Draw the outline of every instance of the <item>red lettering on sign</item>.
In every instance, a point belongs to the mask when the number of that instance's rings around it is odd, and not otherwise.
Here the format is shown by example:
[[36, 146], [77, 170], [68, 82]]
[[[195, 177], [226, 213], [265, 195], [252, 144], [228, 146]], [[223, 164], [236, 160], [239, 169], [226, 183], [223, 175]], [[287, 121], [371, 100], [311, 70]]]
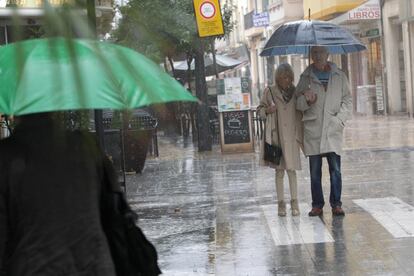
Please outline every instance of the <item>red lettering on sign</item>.
[[358, 11], [350, 12], [348, 15], [349, 19], [379, 19], [380, 17], [380, 11], [378, 10], [370, 10], [366, 11], [356, 10]]

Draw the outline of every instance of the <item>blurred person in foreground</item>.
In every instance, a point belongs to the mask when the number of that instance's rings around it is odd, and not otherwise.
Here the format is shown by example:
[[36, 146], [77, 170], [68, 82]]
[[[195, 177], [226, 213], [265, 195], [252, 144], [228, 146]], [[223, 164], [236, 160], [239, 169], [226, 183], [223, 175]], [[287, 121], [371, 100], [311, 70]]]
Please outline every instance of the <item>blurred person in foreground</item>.
[[344, 72], [338, 69], [334, 63], [328, 61], [329, 54], [326, 47], [318, 46], [313, 46], [310, 53], [313, 63], [307, 67], [301, 75], [297, 88], [297, 109], [303, 112], [304, 132], [304, 149], [305, 155], [309, 157], [310, 173], [311, 178], [312, 210], [307, 214], [310, 216], [319, 216], [323, 214], [324, 200], [322, 185], [322, 158], [325, 157], [328, 163], [330, 176], [330, 195], [329, 200], [333, 216], [343, 216], [345, 214], [342, 208], [341, 195], [342, 186], [341, 165], [341, 158], [343, 134], [343, 130], [346, 122], [351, 116], [352, 104], [348, 80]]
[[[46, 276], [68, 275], [79, 276], [133, 276], [141, 275], [133, 266], [127, 256], [120, 258], [116, 253], [126, 251], [129, 246], [123, 242], [118, 247], [119, 251], [112, 251], [114, 243], [113, 235], [107, 236], [108, 225], [116, 225], [116, 217], [107, 216], [112, 209], [114, 214], [118, 208], [103, 199], [115, 193], [122, 195], [121, 189], [111, 163], [97, 145], [95, 137], [86, 132], [65, 130], [52, 113], [40, 113], [31, 115], [16, 117], [16, 127], [9, 138], [0, 141], [0, 275], [5, 276], [41, 275]], [[145, 239], [142, 233], [141, 237], [133, 237], [133, 242], [141, 242]], [[158, 272], [144, 275], [158, 275]], [[123, 231], [121, 227], [114, 230]], [[148, 261], [144, 266], [150, 266]], [[122, 236], [122, 232], [116, 232]]]
[[[296, 170], [301, 170], [300, 149], [302, 142], [302, 136], [303, 130], [301, 120], [301, 114], [296, 109], [296, 102], [295, 87], [293, 84], [294, 74], [290, 64], [284, 63], [279, 65], [275, 72], [275, 85], [266, 88], [261, 98], [260, 104], [257, 109], [257, 112], [261, 118], [266, 118], [265, 133], [261, 146], [261, 163], [276, 168], [275, 178], [278, 203], [278, 216], [286, 216], [286, 205], [284, 197], [284, 179], [285, 171], [287, 172], [291, 197], [291, 210], [292, 216], [297, 216], [300, 214], [297, 195], [297, 181]], [[282, 149], [282, 157], [279, 165], [264, 161], [264, 142], [274, 145], [280, 145]]]

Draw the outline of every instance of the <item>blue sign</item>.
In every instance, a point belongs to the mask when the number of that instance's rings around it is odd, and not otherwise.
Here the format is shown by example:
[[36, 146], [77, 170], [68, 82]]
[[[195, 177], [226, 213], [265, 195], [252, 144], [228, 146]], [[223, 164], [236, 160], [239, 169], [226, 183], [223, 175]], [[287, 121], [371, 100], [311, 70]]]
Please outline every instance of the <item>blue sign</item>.
[[269, 16], [268, 12], [261, 12], [263, 13], [259, 13], [253, 14], [253, 26], [255, 27], [259, 27], [268, 26], [269, 24]]

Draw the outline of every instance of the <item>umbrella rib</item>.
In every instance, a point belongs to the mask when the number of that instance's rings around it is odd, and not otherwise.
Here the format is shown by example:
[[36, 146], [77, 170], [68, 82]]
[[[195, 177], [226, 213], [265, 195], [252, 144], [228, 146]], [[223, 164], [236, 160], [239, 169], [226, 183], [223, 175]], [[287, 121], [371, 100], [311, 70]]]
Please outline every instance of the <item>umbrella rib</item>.
[[341, 46], [339, 47], [346, 46], [352, 46], [359, 45], [363, 47], [365, 47], [366, 46], [361, 43], [342, 43], [338, 44], [304, 44], [280, 45], [263, 48], [263, 50], [267, 50], [277, 48], [294, 47], [298, 47], [315, 46], [328, 46], [326, 47], [333, 46]]

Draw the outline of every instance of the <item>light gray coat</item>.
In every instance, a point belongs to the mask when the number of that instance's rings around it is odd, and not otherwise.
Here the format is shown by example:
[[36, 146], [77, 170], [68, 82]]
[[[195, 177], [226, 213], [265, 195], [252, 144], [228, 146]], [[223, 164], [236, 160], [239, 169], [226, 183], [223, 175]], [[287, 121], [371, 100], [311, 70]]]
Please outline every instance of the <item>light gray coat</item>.
[[[262, 118], [266, 118], [265, 131], [261, 144], [261, 165], [275, 166], [264, 161], [264, 142], [276, 144], [280, 144], [282, 150], [283, 154], [280, 165], [275, 167], [278, 169], [301, 170], [300, 153], [300, 148], [302, 141], [302, 131], [301, 113], [296, 111], [296, 96], [294, 95], [291, 100], [287, 103], [284, 101], [281, 92], [277, 86], [272, 86], [271, 91], [267, 88], [264, 92], [259, 105], [257, 108], [257, 114]], [[278, 113], [266, 114], [266, 108], [270, 106], [275, 99], [275, 103]], [[279, 129], [276, 128], [276, 120], [277, 120]], [[278, 140], [278, 132], [279, 130], [280, 143]]]
[[[347, 76], [333, 63], [329, 63], [331, 68], [331, 72], [326, 92], [321, 82], [312, 71], [311, 65], [302, 73], [297, 88], [297, 109], [303, 112], [304, 132], [304, 151], [307, 156], [321, 154], [331, 152], [341, 155], [342, 150], [343, 132], [346, 121], [351, 117], [352, 101]], [[311, 90], [317, 94], [317, 100], [315, 104], [308, 106], [303, 92], [310, 86]]]

